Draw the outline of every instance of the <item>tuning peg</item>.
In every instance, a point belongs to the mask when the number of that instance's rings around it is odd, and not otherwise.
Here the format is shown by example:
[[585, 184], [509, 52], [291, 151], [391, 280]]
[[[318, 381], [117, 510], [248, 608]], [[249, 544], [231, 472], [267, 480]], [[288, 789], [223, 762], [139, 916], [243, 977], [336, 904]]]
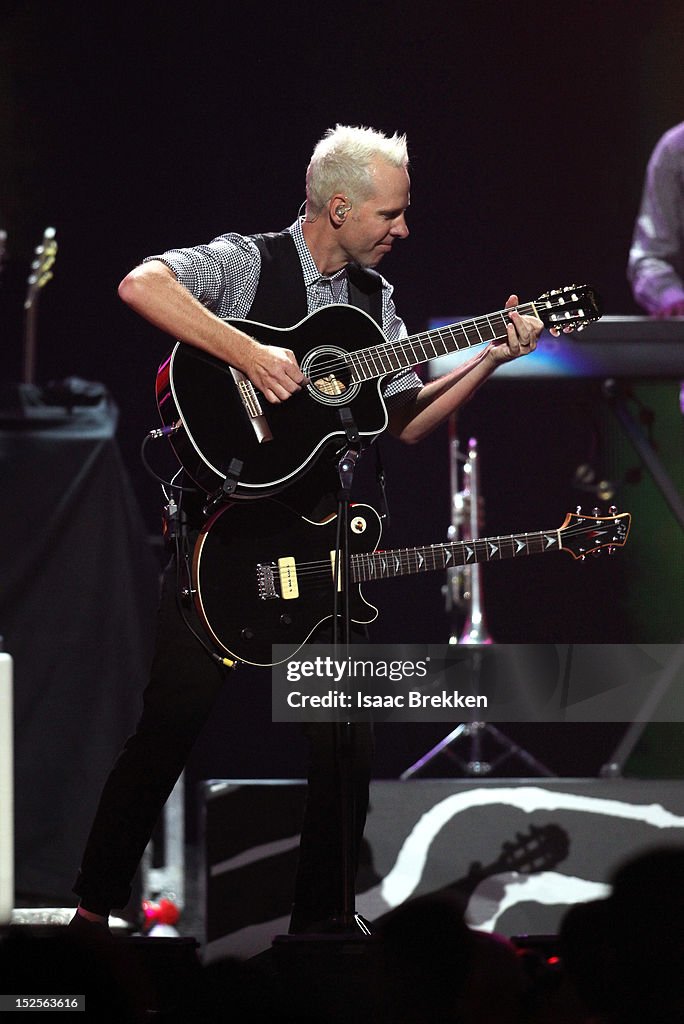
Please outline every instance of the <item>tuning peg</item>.
[[596, 549], [591, 552], [594, 557], [600, 556], [601, 552], [601, 549]]
[[614, 554], [616, 550], [615, 546], [609, 545], [608, 544], [607, 551], [609, 555], [613, 555]]
[[600, 509], [596, 506], [595, 506], [592, 511], [592, 515], [595, 517], [599, 517], [600, 515]]
[[582, 507], [583, 506], [579, 505], [577, 506], [576, 507], [576, 514], [579, 515], [582, 513]]
[[613, 516], [617, 514], [618, 510], [617, 506], [613, 505], [612, 504], [609, 508], [609, 514]]

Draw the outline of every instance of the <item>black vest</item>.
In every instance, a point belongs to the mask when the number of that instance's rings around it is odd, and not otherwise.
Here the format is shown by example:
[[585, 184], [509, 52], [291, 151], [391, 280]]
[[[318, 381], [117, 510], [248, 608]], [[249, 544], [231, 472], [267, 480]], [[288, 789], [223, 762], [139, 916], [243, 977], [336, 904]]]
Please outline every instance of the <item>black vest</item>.
[[[289, 327], [301, 321], [307, 314], [307, 300], [301, 265], [294, 241], [289, 231], [251, 236], [261, 253], [261, 273], [255, 299], [247, 316], [250, 320], [276, 327]], [[275, 496], [300, 512], [316, 518], [320, 518], [337, 509], [336, 497], [339, 487], [335, 452], [324, 451], [314, 464], [300, 480]], [[382, 327], [382, 280], [378, 273], [351, 264], [347, 269], [349, 303], [366, 312]]]
[[[307, 315], [307, 301], [300, 261], [293, 238], [288, 231], [251, 236], [261, 253], [261, 270], [259, 283], [253, 304], [247, 316], [251, 320], [277, 327], [291, 327]], [[382, 329], [382, 280], [378, 273], [351, 264], [347, 271], [349, 286], [349, 303], [366, 312]]]
[[[307, 300], [301, 265], [294, 241], [289, 232], [251, 235], [261, 254], [261, 273], [254, 301], [245, 318], [275, 327], [290, 327], [302, 320], [307, 314]], [[294, 484], [274, 496], [303, 514], [319, 519], [336, 510], [339, 485], [336, 454], [325, 450], [305, 475]], [[382, 327], [382, 280], [376, 272], [350, 265], [348, 272], [350, 303], [368, 314]], [[189, 494], [184, 497], [183, 506], [191, 524], [198, 530], [204, 518], [201, 513], [203, 501], [198, 495]]]

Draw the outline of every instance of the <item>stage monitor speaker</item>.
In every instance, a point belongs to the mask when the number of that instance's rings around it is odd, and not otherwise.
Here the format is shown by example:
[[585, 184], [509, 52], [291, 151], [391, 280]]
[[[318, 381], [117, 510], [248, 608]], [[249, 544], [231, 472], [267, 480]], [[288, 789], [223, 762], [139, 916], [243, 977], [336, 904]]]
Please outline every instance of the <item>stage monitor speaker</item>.
[[[496, 780], [487, 781], [439, 780], [372, 782], [369, 812], [357, 885], [356, 910], [371, 922], [412, 897], [439, 891], [460, 892], [467, 902], [468, 921], [473, 927], [506, 935], [555, 934], [569, 905], [607, 896], [609, 877], [619, 863], [655, 845], [684, 843], [684, 788], [679, 780]], [[247, 957], [269, 948], [274, 937], [287, 931], [296, 866], [298, 837], [306, 788], [302, 781], [213, 781], [203, 784], [204, 921], [207, 959], [229, 956]]]

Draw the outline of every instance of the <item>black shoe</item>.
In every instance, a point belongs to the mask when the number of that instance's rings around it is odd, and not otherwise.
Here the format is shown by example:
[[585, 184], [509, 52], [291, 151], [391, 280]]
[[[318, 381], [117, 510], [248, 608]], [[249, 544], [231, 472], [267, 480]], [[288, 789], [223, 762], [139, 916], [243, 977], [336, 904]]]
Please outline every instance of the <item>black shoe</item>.
[[76, 911], [73, 917], [67, 926], [69, 933], [80, 940], [87, 942], [96, 942], [100, 943], [110, 941], [113, 937], [112, 933], [108, 925], [104, 922], [91, 920]]

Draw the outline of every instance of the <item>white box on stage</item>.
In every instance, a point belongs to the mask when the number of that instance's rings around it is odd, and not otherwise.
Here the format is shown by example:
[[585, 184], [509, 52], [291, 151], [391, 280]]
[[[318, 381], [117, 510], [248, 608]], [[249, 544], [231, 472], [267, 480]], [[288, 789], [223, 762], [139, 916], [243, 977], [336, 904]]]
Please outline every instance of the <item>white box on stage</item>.
[[9, 654], [0, 652], [0, 925], [9, 923], [14, 905], [14, 807], [13, 752], [13, 683], [12, 660]]

